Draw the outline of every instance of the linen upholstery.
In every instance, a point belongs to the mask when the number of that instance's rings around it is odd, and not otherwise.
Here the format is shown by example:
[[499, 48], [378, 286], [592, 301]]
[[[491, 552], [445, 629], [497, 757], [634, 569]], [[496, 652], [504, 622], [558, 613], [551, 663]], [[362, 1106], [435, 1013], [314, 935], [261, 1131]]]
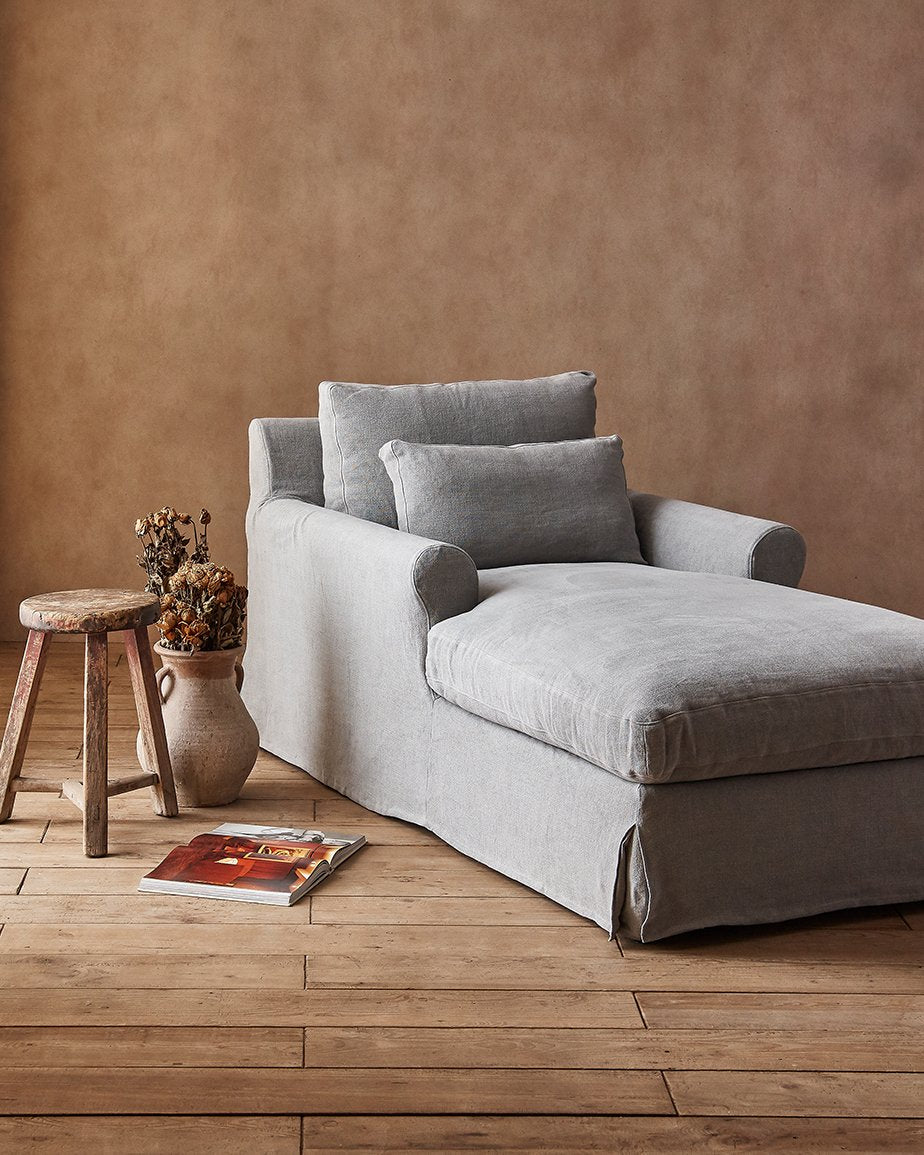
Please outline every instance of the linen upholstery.
[[595, 375], [582, 371], [526, 380], [467, 381], [444, 384], [410, 385], [379, 385], [324, 381], [319, 388], [319, 413], [322, 447], [325, 504], [331, 508], [396, 528], [397, 524], [392, 486], [377, 451], [393, 438], [422, 443], [503, 445], [527, 442], [544, 442], [593, 437], [595, 420]]
[[642, 552], [647, 563], [662, 568], [727, 574], [790, 586], [797, 586], [804, 568], [806, 553], [805, 543], [798, 531], [787, 525], [652, 494], [629, 491]]
[[251, 504], [257, 505], [275, 496], [295, 497], [323, 506], [323, 476], [321, 464], [321, 445], [318, 418], [274, 418], [253, 420], [249, 427]]
[[393, 439], [378, 451], [393, 485], [399, 529], [433, 539], [450, 542], [466, 550], [479, 568], [542, 562], [617, 561], [643, 563], [626, 488], [621, 438], [615, 436], [568, 441], [502, 446], [421, 445]]
[[433, 691], [483, 718], [517, 729], [631, 780], [652, 783], [782, 771], [828, 765], [924, 755], [924, 621], [874, 607], [745, 579], [611, 563], [516, 566], [481, 572], [481, 602], [473, 612], [444, 621], [430, 632], [426, 673]]

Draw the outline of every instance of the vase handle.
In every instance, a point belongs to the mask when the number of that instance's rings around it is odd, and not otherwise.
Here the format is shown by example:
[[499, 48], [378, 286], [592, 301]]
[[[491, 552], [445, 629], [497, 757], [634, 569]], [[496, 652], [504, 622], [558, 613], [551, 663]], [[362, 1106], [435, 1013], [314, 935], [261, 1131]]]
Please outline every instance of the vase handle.
[[244, 671], [243, 667], [239, 662], [235, 666], [235, 674], [237, 689], [240, 692], [244, 679]]
[[[173, 672], [167, 666], [162, 666], [155, 672], [155, 676], [160, 698], [162, 704], [166, 704], [168, 698], [173, 686], [175, 680]], [[169, 675], [170, 681], [165, 688], [164, 681]]]

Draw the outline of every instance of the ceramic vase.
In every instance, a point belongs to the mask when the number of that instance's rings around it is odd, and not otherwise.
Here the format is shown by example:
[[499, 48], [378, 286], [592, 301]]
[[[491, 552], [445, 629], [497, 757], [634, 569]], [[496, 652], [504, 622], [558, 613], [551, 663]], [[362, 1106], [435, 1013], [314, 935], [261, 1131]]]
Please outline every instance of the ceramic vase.
[[[212, 652], [186, 652], [169, 649], [158, 643], [154, 648], [164, 664], [156, 673], [169, 752], [180, 805], [187, 807], [221, 806], [236, 800], [255, 763], [259, 747], [258, 729], [239, 695], [244, 673], [241, 664], [244, 647]], [[136, 741], [139, 761], [148, 769], [141, 733]]]

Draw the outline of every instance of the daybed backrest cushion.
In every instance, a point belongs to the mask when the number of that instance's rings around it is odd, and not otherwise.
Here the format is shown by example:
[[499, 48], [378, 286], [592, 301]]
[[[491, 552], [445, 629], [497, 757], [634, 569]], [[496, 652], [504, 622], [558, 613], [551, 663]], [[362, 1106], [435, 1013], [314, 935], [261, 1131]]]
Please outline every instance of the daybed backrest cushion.
[[388, 386], [324, 381], [319, 388], [319, 415], [321, 431], [325, 504], [330, 508], [397, 528], [392, 485], [378, 453], [383, 444], [397, 438], [417, 443], [471, 445], [509, 445], [527, 442], [549, 442], [593, 437], [595, 424], [595, 375], [585, 370], [526, 380], [467, 381], [445, 384], [405, 385]]
[[612, 561], [644, 564], [626, 487], [621, 438], [612, 436], [568, 441], [501, 446], [426, 445], [394, 440], [381, 447], [380, 455], [392, 481], [399, 530], [458, 546], [470, 555], [479, 569], [540, 563]]

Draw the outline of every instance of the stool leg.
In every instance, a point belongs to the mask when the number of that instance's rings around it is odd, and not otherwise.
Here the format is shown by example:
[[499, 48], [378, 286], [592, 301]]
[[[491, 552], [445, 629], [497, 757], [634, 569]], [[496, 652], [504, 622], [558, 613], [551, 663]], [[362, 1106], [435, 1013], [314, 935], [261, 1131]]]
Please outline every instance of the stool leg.
[[163, 816], [177, 816], [178, 804], [156, 680], [150, 643], [146, 627], [124, 632], [125, 646], [133, 688], [140, 729], [149, 764], [145, 769], [157, 771], [159, 781], [152, 787], [156, 812]]
[[108, 849], [108, 650], [107, 633], [90, 633], [86, 637], [83, 773], [84, 851], [90, 857], [106, 856]]
[[15, 783], [19, 776], [24, 759], [32, 721], [51, 636], [49, 632], [33, 630], [29, 633], [0, 751], [0, 822], [4, 822], [11, 816], [15, 795]]

